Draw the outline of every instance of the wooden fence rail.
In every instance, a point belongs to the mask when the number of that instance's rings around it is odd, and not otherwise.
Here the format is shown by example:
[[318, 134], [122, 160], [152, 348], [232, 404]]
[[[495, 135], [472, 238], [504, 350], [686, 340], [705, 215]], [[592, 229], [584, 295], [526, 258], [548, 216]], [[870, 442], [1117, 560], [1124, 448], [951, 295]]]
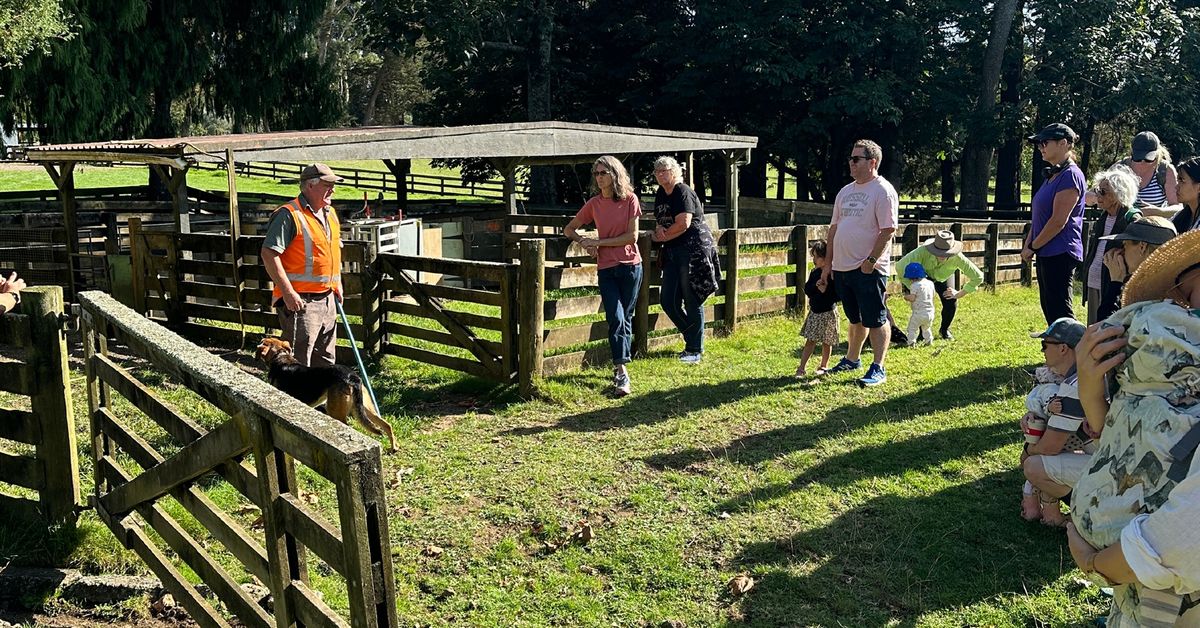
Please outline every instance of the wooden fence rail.
[[0, 491], [0, 513], [20, 519], [40, 520], [52, 524], [72, 523], [80, 500], [75, 426], [70, 389], [66, 339], [63, 329], [63, 290], [56, 285], [24, 289], [19, 313], [6, 313], [0, 319], [0, 390], [22, 396], [20, 400], [6, 401], [0, 411], [0, 438], [11, 441], [16, 448], [0, 447], [0, 482], [38, 493], [35, 499]]
[[[217, 607], [218, 601], [245, 626], [397, 626], [394, 586], [379, 444], [336, 422], [147, 319], [101, 292], [81, 293], [89, 411], [96, 486], [91, 502], [100, 518], [125, 546], [140, 556], [197, 623], [203, 626], [228, 626], [232, 623]], [[197, 394], [226, 418], [212, 429], [157, 395], [138, 375], [143, 370], [168, 379]], [[310, 552], [344, 580], [350, 620], [331, 609], [310, 586]], [[302, 498], [297, 479], [297, 462], [336, 486], [336, 520], [329, 521]], [[226, 484], [261, 512], [262, 532], [242, 514], [220, 508], [209, 493]], [[238, 571], [257, 577], [269, 588], [274, 602], [270, 612], [238, 584]], [[153, 443], [129, 422], [144, 415], [167, 435]], [[126, 367], [108, 347], [114, 341], [122, 346], [121, 354], [134, 356], [136, 368]], [[195, 522], [185, 525], [163, 501], [169, 496]], [[207, 596], [184, 575], [184, 565], [208, 587]], [[114, 400], [118, 395], [142, 413], [134, 418]], [[220, 548], [237, 562], [219, 561], [213, 555]]]

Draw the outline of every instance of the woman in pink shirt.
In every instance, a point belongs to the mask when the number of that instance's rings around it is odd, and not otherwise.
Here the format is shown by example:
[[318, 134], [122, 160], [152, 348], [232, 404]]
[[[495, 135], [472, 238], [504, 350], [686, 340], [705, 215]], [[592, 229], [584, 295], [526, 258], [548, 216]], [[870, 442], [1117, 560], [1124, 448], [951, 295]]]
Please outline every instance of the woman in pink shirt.
[[[631, 359], [632, 319], [642, 277], [641, 257], [636, 243], [638, 220], [641, 215], [640, 205], [626, 170], [616, 157], [605, 155], [596, 160], [592, 169], [592, 190], [594, 194], [564, 229], [564, 235], [587, 249], [597, 260], [599, 287], [609, 329], [609, 342], [614, 366], [613, 387], [618, 397], [631, 393], [630, 379], [626, 366]], [[596, 226], [596, 237], [584, 237], [576, 231], [589, 223]]]

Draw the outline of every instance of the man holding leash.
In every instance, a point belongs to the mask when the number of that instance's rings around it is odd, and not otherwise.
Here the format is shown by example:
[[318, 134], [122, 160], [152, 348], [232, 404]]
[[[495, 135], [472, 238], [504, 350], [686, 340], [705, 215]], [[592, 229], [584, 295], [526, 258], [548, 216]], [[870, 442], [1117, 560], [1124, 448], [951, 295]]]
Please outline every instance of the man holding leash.
[[295, 357], [305, 366], [334, 365], [336, 360], [337, 303], [342, 297], [340, 224], [331, 202], [336, 184], [344, 181], [325, 164], [315, 163], [305, 167], [300, 174], [300, 194], [272, 214], [260, 254], [267, 272], [274, 283], [272, 303], [278, 313], [283, 339], [291, 344]]

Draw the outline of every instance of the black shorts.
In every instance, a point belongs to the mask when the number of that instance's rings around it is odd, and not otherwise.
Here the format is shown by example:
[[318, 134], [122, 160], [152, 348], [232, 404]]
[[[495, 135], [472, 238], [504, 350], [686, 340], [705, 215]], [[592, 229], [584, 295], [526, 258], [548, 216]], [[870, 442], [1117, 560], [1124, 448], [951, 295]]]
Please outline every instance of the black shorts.
[[877, 270], [867, 275], [858, 269], [848, 271], [833, 271], [836, 289], [846, 315], [851, 324], [861, 324], [867, 328], [878, 328], [887, 324], [887, 315], [884, 303], [887, 277]]

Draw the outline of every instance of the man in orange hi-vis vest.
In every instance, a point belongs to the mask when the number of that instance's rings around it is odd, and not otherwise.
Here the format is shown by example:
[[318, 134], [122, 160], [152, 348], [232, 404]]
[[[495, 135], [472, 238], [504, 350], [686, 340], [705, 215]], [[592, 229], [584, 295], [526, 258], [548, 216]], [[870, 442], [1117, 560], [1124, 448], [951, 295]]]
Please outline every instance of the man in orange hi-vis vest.
[[275, 210], [270, 219], [260, 254], [267, 272], [274, 283], [273, 304], [278, 314], [283, 339], [291, 343], [295, 357], [306, 366], [334, 365], [335, 361], [337, 305], [334, 299], [342, 299], [340, 224], [331, 203], [336, 183], [344, 181], [325, 164], [315, 163], [304, 167], [300, 177], [300, 194], [293, 200]]

